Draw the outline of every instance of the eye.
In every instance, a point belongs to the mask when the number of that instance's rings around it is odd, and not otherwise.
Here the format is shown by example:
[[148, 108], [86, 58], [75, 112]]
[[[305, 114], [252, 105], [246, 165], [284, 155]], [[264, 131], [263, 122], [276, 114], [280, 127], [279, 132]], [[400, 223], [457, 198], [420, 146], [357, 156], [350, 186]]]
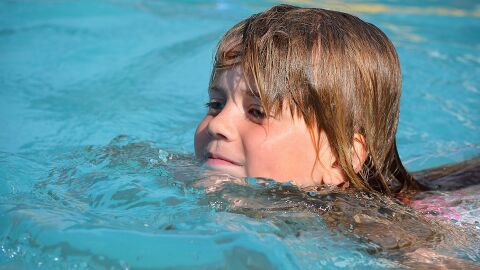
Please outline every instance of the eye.
[[266, 114], [263, 110], [262, 108], [253, 107], [248, 110], [249, 117], [250, 116], [256, 121], [261, 121], [265, 119], [266, 118]]
[[212, 100], [208, 102], [204, 105], [208, 108], [208, 113], [211, 114], [217, 114], [223, 109], [225, 104], [223, 102], [216, 100]]

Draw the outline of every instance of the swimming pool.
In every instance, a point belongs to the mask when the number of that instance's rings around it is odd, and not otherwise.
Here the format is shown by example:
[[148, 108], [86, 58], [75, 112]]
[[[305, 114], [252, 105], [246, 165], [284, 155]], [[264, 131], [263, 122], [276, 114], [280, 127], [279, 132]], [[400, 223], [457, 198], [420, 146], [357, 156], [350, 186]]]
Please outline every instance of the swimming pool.
[[[302, 194], [293, 187], [259, 179], [238, 179], [220, 184], [217, 189], [204, 191], [207, 183], [198, 176], [198, 167], [192, 159], [194, 129], [205, 112], [206, 90], [215, 45], [225, 30], [241, 19], [277, 2], [270, 1], [110, 1], [7, 1], [0, 3], [0, 180], [0, 265], [7, 267], [50, 269], [57, 268], [202, 268], [317, 269], [321, 267], [400, 268], [402, 254], [361, 237], [362, 231], [349, 230], [348, 224], [378, 224], [360, 213], [367, 209], [393, 209], [407, 220], [416, 221], [419, 234], [438, 233], [427, 229], [431, 224], [416, 213], [395, 206], [386, 198], [371, 198], [364, 194]], [[415, 1], [397, 2], [287, 1], [352, 12], [379, 26], [395, 43], [401, 58], [404, 82], [398, 142], [400, 154], [409, 169], [416, 170], [467, 159], [480, 155], [480, 10], [475, 1], [464, 1], [455, 5], [437, 1], [420, 4]], [[433, 194], [445, 200], [454, 199], [457, 212], [468, 208], [470, 215], [468, 221], [458, 217], [457, 227], [438, 229], [445, 242], [456, 246], [455, 250], [439, 247], [439, 253], [480, 263], [478, 228], [480, 218], [478, 188], [472, 187], [462, 193]], [[377, 211], [377, 219], [393, 221]], [[461, 233], [474, 237], [462, 240]], [[429, 197], [434, 204], [437, 197]]]

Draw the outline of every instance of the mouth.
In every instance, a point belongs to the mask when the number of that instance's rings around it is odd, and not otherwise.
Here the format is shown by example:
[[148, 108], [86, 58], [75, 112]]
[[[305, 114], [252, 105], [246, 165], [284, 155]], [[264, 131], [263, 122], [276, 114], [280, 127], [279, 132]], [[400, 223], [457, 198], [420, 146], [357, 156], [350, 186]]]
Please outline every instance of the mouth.
[[206, 164], [211, 167], [231, 166], [242, 166], [241, 164], [226, 157], [219, 154], [208, 152], [206, 156]]

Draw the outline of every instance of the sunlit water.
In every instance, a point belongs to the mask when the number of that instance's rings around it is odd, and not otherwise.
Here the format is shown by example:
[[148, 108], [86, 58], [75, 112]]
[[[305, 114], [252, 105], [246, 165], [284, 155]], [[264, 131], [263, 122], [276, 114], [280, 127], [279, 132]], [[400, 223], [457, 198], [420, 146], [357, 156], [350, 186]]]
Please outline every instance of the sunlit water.
[[[280, 269], [355, 268], [373, 269], [396, 268], [433, 264], [480, 264], [480, 187], [476, 185], [452, 191], [433, 191], [418, 195], [413, 209], [393, 199], [372, 194], [327, 189], [306, 193], [293, 186], [264, 179], [236, 179], [226, 176], [204, 176], [192, 157], [194, 128], [205, 112], [206, 92], [214, 48], [223, 32], [238, 21], [273, 4], [269, 1], [113, 1], [5, 1], [0, 3], [0, 224], [0, 265], [6, 268], [47, 269], [131, 268]], [[400, 53], [404, 79], [400, 126], [397, 137], [401, 156], [409, 169], [414, 170], [465, 160], [480, 155], [480, 13], [478, 3], [466, 1], [451, 6], [439, 1], [430, 1], [428, 6], [412, 2], [369, 3], [328, 1], [324, 2], [304, 1], [305, 4], [349, 11], [377, 25], [390, 36]]]

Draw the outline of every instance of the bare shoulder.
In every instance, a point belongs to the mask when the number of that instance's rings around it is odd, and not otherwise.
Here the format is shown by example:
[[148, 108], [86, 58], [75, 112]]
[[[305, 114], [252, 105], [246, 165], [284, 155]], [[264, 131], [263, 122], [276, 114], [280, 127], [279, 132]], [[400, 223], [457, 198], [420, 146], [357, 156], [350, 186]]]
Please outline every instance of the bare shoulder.
[[415, 179], [423, 185], [430, 188], [444, 190], [454, 190], [469, 186], [480, 184], [480, 156], [469, 160], [454, 164], [437, 167], [412, 173]]

